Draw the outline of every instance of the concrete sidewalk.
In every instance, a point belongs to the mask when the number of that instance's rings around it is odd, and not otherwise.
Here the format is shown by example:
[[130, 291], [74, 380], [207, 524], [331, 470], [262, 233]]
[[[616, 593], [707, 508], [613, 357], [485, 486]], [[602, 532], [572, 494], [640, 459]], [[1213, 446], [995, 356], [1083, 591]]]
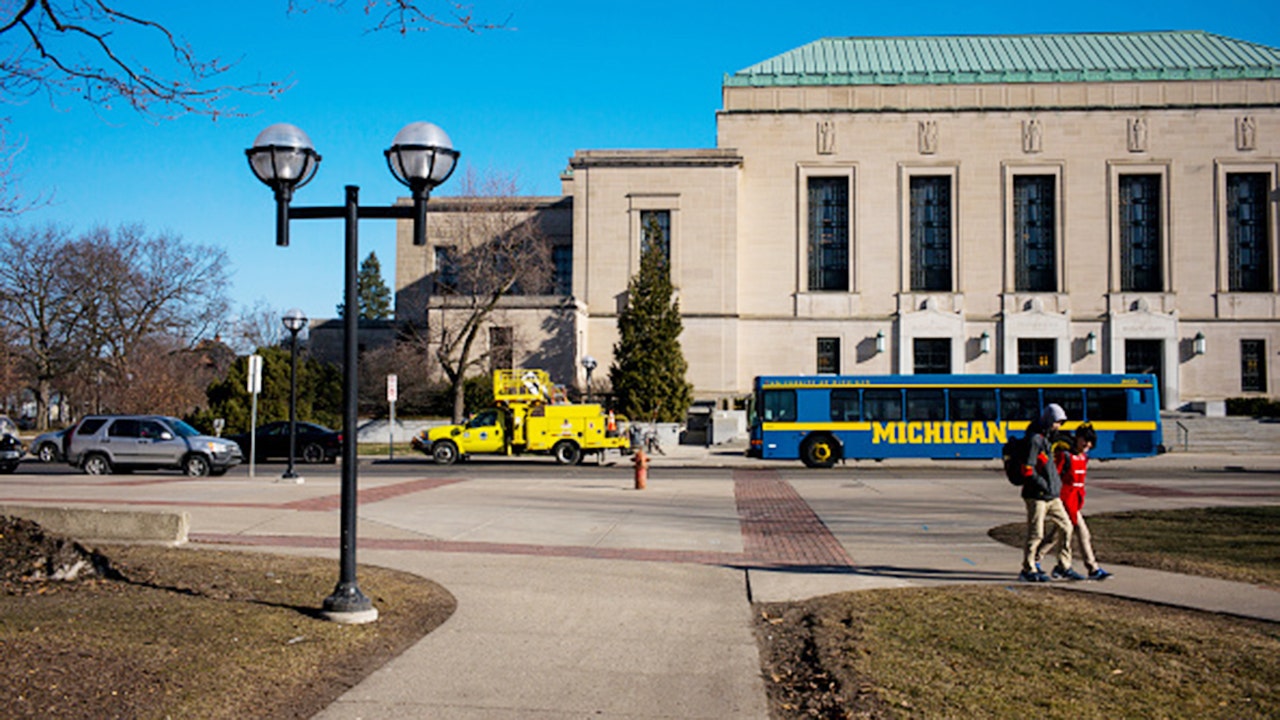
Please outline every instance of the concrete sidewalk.
[[[807, 471], [798, 463], [765, 463], [744, 458], [740, 448], [683, 446], [654, 458], [648, 490], [634, 490], [630, 465], [568, 467], [549, 473], [519, 473], [529, 460], [470, 465], [466, 477], [414, 460], [361, 464], [358, 561], [417, 573], [445, 585], [458, 599], [458, 611], [441, 627], [338, 699], [318, 718], [765, 718], [767, 707], [752, 627], [752, 601], [796, 600], [844, 590], [965, 583], [1014, 584], [1021, 552], [989, 539], [988, 528], [1022, 519], [1021, 503], [993, 463], [880, 462], [873, 473], [856, 462], [827, 471]], [[187, 512], [191, 543], [336, 557], [338, 472], [315, 467], [301, 486], [241, 474], [197, 479], [156, 476], [8, 476], [0, 482], [0, 504]], [[1090, 480], [1089, 512], [1280, 501], [1280, 455], [1172, 453], [1136, 462], [1156, 471], [1159, 483], [1125, 477], [1136, 464], [1099, 464]], [[1280, 622], [1280, 592], [1245, 585], [1106, 564], [1114, 579], [1056, 586]], [[938, 473], [950, 467], [991, 472]]]

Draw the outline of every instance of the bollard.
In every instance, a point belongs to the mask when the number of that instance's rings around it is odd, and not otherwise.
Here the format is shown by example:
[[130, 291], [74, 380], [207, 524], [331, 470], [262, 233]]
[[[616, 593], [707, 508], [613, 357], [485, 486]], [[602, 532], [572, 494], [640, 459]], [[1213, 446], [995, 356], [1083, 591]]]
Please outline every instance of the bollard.
[[633, 458], [633, 462], [635, 466], [634, 477], [634, 485], [636, 490], [641, 490], [646, 489], [647, 483], [647, 472], [650, 460], [642, 449], [636, 452]]

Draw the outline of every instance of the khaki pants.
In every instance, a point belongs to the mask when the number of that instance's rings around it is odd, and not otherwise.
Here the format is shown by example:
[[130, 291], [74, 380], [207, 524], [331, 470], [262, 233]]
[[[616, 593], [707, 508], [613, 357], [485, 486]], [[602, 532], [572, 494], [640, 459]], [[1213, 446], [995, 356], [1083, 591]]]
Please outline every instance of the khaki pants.
[[1027, 539], [1024, 549], [1023, 572], [1034, 572], [1034, 560], [1037, 550], [1044, 538], [1044, 525], [1046, 518], [1054, 525], [1063, 540], [1058, 551], [1059, 560], [1058, 565], [1065, 569], [1070, 569], [1072, 564], [1072, 526], [1064, 505], [1059, 498], [1048, 501], [1024, 499], [1027, 510]]
[[[1099, 567], [1091, 542], [1091, 536], [1082, 512], [1078, 517], [1078, 521], [1074, 526], [1074, 534], [1083, 558], [1086, 570], [1090, 573], [1096, 571]], [[1041, 558], [1053, 551], [1062, 543], [1062, 537], [1051, 527], [1048, 533], [1039, 546], [1035, 554], [1035, 561], [1039, 562]]]

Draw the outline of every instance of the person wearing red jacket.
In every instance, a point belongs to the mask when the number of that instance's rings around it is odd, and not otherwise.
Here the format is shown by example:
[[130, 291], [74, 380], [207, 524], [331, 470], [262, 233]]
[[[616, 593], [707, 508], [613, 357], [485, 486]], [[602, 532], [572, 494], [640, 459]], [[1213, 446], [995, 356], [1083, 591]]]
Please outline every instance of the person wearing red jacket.
[[[1081, 511], [1085, 500], [1088, 457], [1088, 451], [1096, 445], [1096, 433], [1090, 423], [1085, 423], [1078, 427], [1070, 441], [1054, 443], [1055, 463], [1062, 481], [1061, 499], [1074, 531], [1073, 536], [1078, 539], [1089, 579], [1103, 580], [1113, 575], [1099, 566], [1092, 546], [1090, 533]], [[1041, 559], [1057, 544], [1063, 542], [1063, 538], [1051, 529], [1049, 535], [1042, 541], [1037, 549], [1035, 558], [1037, 568]]]

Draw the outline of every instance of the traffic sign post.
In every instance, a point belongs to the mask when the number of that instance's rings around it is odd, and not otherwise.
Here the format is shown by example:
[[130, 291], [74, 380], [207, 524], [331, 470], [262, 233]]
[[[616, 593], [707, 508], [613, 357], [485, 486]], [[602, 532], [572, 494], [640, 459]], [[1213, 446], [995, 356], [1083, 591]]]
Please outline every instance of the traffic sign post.
[[387, 400], [389, 404], [389, 423], [388, 427], [389, 439], [389, 460], [394, 460], [394, 439], [395, 417], [395, 406], [398, 395], [398, 378], [396, 374], [389, 374], [387, 377]]
[[256, 442], [256, 423], [258, 395], [261, 391], [262, 381], [263, 358], [259, 355], [253, 354], [248, 357], [247, 390], [252, 395], [251, 410], [250, 445], [249, 460], [249, 475], [251, 479], [255, 477]]

